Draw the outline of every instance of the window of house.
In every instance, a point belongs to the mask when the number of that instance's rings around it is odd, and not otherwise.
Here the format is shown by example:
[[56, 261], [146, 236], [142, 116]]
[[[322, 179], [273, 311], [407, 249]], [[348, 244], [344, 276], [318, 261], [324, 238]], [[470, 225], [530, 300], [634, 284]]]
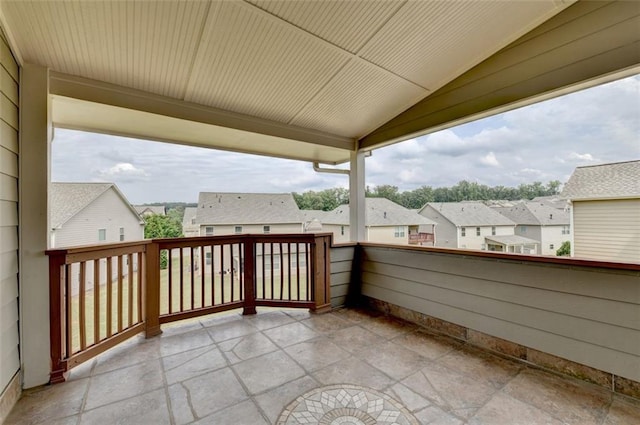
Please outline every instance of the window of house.
[[562, 234], [565, 235], [571, 234], [570, 233], [570, 226], [568, 225], [564, 225], [566, 226], [563, 226], [562, 230]]
[[[264, 227], [263, 225], [263, 233], [265, 234], [269, 234], [270, 232], [270, 227], [269, 225], [265, 225]], [[237, 227], [236, 228], [237, 230]]]
[[207, 265], [210, 265], [212, 260], [212, 253], [210, 250], [209, 252], [205, 252], [205, 260]]
[[341, 235], [344, 235], [344, 230], [345, 232], [344, 226], [341, 226]]
[[120, 241], [124, 241], [125, 239], [125, 231], [123, 227], [120, 227], [119, 230], [119, 239]]
[[496, 234], [496, 228], [497, 227], [493, 226], [491, 228], [491, 234], [495, 236]]
[[466, 236], [466, 229], [467, 228], [463, 227], [461, 229], [461, 236], [464, 237]]
[[264, 262], [265, 268], [266, 270], [270, 270], [273, 262], [273, 266], [274, 270], [281, 268], [280, 267], [280, 256], [281, 255], [278, 254], [274, 255], [268, 255], [264, 256]]
[[480, 236], [481, 235], [481, 231], [480, 227], [476, 227], [476, 236]]
[[191, 223], [192, 225], [196, 224], [196, 219], [194, 218], [191, 219]]
[[550, 247], [548, 248], [553, 250], [554, 248], [554, 244], [550, 244], [549, 246]]
[[527, 229], [527, 226], [520, 226], [520, 232], [522, 233], [526, 233]]
[[101, 241], [106, 241], [106, 229], [99, 229], [98, 232], [98, 240]]
[[405, 235], [405, 230], [404, 226], [396, 226], [394, 232], [394, 237], [404, 237]]
[[205, 236], [212, 236], [214, 233], [214, 226], [205, 226]]
[[242, 233], [242, 226], [235, 226], [234, 232], [237, 234]]

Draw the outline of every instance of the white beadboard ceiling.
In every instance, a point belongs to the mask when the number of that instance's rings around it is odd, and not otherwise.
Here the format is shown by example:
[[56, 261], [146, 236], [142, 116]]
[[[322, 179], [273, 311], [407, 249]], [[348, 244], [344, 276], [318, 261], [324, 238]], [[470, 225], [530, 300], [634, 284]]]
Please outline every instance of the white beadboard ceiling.
[[[266, 0], [193, 1], [181, 0], [145, 1], [124, 0], [114, 1], [0, 0], [0, 15], [10, 42], [23, 63], [42, 65], [61, 73], [161, 96], [168, 99], [282, 125], [354, 142], [341, 146], [314, 146], [307, 140], [296, 146], [294, 138], [247, 135], [252, 130], [189, 122], [188, 118], [172, 121], [175, 130], [160, 138], [157, 121], [140, 119], [140, 129], [132, 129], [131, 122], [119, 129], [123, 111], [112, 105], [100, 111], [100, 101], [85, 105], [93, 114], [80, 111], [84, 103], [57, 98], [53, 117], [59, 125], [243, 151], [333, 163], [345, 160], [356, 141], [570, 5], [571, 1], [549, 0], [515, 1], [404, 1], [382, 0], [318, 1]], [[92, 121], [94, 114], [109, 114]]]

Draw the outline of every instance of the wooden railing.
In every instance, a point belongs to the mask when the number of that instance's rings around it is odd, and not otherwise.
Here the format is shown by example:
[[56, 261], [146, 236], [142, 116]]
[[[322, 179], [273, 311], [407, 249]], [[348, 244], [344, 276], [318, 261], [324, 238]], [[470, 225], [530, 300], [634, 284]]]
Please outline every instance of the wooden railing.
[[255, 314], [257, 306], [270, 306], [308, 308], [316, 312], [330, 311], [329, 253], [330, 235], [298, 234], [276, 235], [244, 235], [162, 239], [51, 250], [47, 252], [50, 263], [50, 320], [52, 383], [64, 381], [64, 372], [144, 330], [148, 338], [161, 333], [161, 324], [242, 307], [244, 314]]

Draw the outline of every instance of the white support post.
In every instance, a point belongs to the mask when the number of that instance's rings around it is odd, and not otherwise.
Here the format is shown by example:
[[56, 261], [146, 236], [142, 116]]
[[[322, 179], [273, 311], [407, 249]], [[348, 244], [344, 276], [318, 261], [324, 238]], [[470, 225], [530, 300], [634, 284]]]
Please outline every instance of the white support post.
[[362, 151], [352, 151], [350, 161], [350, 175], [349, 179], [350, 191], [349, 199], [350, 207], [350, 238], [352, 242], [361, 242], [366, 240], [365, 235], [365, 153]]
[[23, 389], [48, 383], [50, 371], [49, 302], [49, 264], [45, 251], [48, 247], [49, 230], [48, 217], [48, 184], [50, 177], [50, 145], [52, 130], [50, 110], [48, 69], [40, 66], [26, 64], [21, 68], [20, 81], [20, 124], [19, 141], [20, 145], [19, 188], [19, 228], [20, 248], [19, 252], [21, 353], [21, 367], [23, 374]]

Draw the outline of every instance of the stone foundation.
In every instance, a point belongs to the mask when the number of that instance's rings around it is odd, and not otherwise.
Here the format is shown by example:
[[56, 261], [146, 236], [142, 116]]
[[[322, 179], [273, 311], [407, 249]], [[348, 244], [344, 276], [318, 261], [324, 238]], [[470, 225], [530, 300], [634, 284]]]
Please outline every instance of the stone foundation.
[[421, 313], [380, 300], [367, 297], [363, 297], [364, 304], [370, 308], [381, 312], [416, 324], [429, 329], [455, 338], [465, 342], [519, 361], [596, 384], [618, 393], [640, 399], [640, 383], [629, 379], [625, 378], [521, 345], [468, 328], [458, 325]]

